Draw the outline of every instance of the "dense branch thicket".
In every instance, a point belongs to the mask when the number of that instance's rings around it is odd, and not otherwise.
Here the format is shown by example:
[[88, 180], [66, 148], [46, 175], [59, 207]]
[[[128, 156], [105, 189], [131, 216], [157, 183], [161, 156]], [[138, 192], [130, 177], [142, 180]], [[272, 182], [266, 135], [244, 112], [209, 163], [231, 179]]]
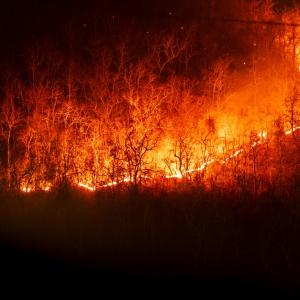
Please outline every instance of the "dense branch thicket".
[[[141, 25], [133, 22], [129, 27], [128, 22], [114, 16], [100, 21], [93, 20], [88, 24], [73, 23], [67, 27], [63, 46], [54, 40], [39, 40], [17, 57], [18, 67], [11, 66], [2, 72], [0, 133], [1, 137], [1, 188], [28, 191], [41, 189], [46, 190], [64, 183], [84, 186], [91, 189], [128, 182], [134, 185], [159, 183], [163, 185], [171, 185], [178, 177], [185, 182], [195, 183], [203, 188], [223, 188], [256, 194], [266, 191], [282, 194], [294, 192], [299, 183], [300, 142], [296, 129], [300, 124], [300, 114], [298, 100], [300, 30], [296, 27], [208, 20], [196, 22], [170, 21], [164, 24]], [[235, 1], [239, 4], [238, 17], [244, 19], [284, 22], [295, 22], [300, 9], [276, 14], [271, 1]], [[234, 9], [228, 16], [236, 17]]]

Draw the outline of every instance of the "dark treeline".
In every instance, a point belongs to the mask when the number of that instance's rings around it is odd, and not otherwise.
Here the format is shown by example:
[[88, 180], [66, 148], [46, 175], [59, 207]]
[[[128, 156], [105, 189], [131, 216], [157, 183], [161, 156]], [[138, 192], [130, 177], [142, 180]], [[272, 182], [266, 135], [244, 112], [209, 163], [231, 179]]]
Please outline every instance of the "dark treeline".
[[197, 189], [182, 192], [169, 193], [146, 190], [137, 196], [119, 192], [102, 192], [91, 194], [77, 192], [24, 195], [14, 196], [1, 194], [0, 210], [1, 238], [0, 246], [2, 271], [5, 275], [2, 281], [6, 286], [25, 285], [28, 289], [32, 287], [32, 282], [40, 287], [51, 285], [51, 289], [59, 288], [74, 291], [74, 284], [81, 290], [92, 290], [98, 293], [115, 291], [123, 295], [126, 290], [141, 292], [148, 288], [155, 293], [165, 291], [169, 294], [180, 292], [213, 297], [226, 295], [269, 296], [278, 296], [286, 298], [299, 296], [300, 265], [299, 254], [299, 203], [275, 202], [262, 198], [255, 202], [233, 193], [204, 193]]

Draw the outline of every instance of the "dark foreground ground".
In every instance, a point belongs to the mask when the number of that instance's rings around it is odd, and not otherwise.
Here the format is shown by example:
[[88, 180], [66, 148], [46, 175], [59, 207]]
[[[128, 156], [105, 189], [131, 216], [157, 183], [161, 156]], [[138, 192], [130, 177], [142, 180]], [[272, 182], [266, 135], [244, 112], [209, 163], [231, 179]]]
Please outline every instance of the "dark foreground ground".
[[267, 198], [254, 200], [232, 195], [207, 194], [195, 191], [171, 193], [145, 191], [139, 194], [105, 192], [92, 194], [71, 190], [49, 194], [15, 195], [0, 194], [0, 269], [6, 280], [1, 283], [16, 285], [20, 283], [34, 287], [42, 284], [61, 285], [65, 287], [93, 287], [101, 291], [108, 288], [112, 293], [117, 292], [123, 293], [123, 289], [136, 290], [142, 288], [145, 294], [161, 288], [173, 293], [179, 289], [186, 292], [195, 291], [200, 295], [208, 294], [212, 296], [234, 293], [242, 298], [249, 296], [297, 296], [300, 291], [300, 198], [287, 202]]

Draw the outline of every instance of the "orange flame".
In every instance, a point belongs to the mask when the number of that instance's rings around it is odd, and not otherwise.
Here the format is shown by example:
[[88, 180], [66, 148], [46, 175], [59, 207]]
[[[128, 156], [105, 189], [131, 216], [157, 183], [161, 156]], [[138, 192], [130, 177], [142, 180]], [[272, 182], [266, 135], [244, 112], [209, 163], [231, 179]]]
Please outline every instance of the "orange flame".
[[[175, 171], [175, 174], [166, 174], [164, 177], [167, 179], [183, 179], [186, 174], [197, 172], [201, 172], [214, 163], [218, 162], [222, 164], [225, 164], [230, 161], [230, 160], [239, 156], [245, 151], [245, 145], [244, 145], [234, 152], [235, 153], [230, 154], [224, 159], [213, 158], [203, 163], [197, 168], [193, 169], [189, 169], [181, 172], [178, 170]], [[48, 182], [41, 183], [38, 189], [33, 185], [25, 181], [23, 181], [20, 186], [20, 191], [25, 193], [29, 193], [33, 192], [37, 190], [41, 190], [47, 192], [52, 189], [52, 183]], [[265, 129], [257, 134], [258, 140], [252, 143], [251, 146], [253, 148], [267, 141], [268, 137], [268, 133]], [[96, 185], [92, 184], [91, 180], [87, 180], [79, 183], [77, 185], [85, 190], [93, 192], [97, 190]], [[122, 180], [118, 181], [113, 181], [99, 186], [99, 188], [105, 188], [115, 186], [122, 183], [132, 182], [132, 179], [130, 177], [126, 177]], [[296, 126], [284, 132], [287, 136], [298, 130], [300, 130], [300, 126]], [[142, 177], [146, 179], [150, 177], [144, 176]]]
[[90, 191], [94, 191], [97, 189], [95, 187], [88, 184], [85, 184], [81, 182], [77, 184], [79, 185], [78, 186]]

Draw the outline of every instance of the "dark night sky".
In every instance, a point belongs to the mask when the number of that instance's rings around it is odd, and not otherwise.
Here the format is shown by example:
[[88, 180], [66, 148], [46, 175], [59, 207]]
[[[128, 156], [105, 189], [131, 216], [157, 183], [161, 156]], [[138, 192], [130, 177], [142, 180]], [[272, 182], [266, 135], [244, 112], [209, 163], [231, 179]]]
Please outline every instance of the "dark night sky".
[[[191, 0], [99, 0], [6, 0], [6, 2], [2, 1], [0, 5], [0, 14], [1, 34], [15, 33], [21, 35], [27, 31], [34, 33], [40, 30], [50, 29], [54, 26], [59, 26], [72, 17], [87, 16], [91, 13], [96, 13], [100, 16], [112, 14], [141, 18], [148, 17], [167, 17], [169, 11], [174, 11], [178, 15], [184, 18], [196, 17], [211, 1]], [[276, 0], [283, 5], [287, 5], [296, 2], [300, 3], [300, 0]]]
[[97, 14], [101, 17], [109, 15], [136, 16], [142, 17], [146, 15], [155, 15], [166, 14], [168, 9], [176, 6], [176, 1], [167, 0], [162, 3], [156, 0], [148, 1], [131, 0], [129, 1], [118, 1], [72, 0], [11, 0], [2, 3], [0, 7], [0, 31], [2, 43], [2, 47], [5, 42], [10, 42], [14, 43], [20, 39], [26, 39], [32, 36], [37, 36], [50, 33], [55, 33], [73, 18], [79, 18], [88, 19], [90, 14]]
[[[180, 11], [179, 7], [182, 5], [183, 1], [179, 0], [169, 0], [165, 1], [157, 0], [132, 0], [126, 1], [108, 0], [104, 1], [88, 0], [9, 0], [0, 4], [0, 32], [1, 42], [0, 55], [1, 59], [8, 54], [17, 52], [30, 44], [34, 41], [49, 38], [58, 40], [63, 39], [67, 24], [72, 23], [75, 19], [78, 24], [88, 23], [91, 17], [104, 17], [114, 15], [127, 18], [133, 17], [142, 19], [154, 17], [164, 18], [168, 16], [168, 11], [173, 10]], [[189, 10], [189, 4], [184, 7]]]
[[[55, 36], [56, 40], [64, 32], [66, 25], [74, 19], [78, 22], [88, 23], [90, 15], [102, 17], [114, 15], [128, 18], [132, 17], [142, 20], [154, 18], [168, 18], [168, 11], [174, 12], [172, 17], [176, 17], [186, 19], [196, 19], [199, 14], [204, 13], [209, 1], [193, 0], [101, 0], [16, 0], [5, 0], [0, 5], [0, 29], [1, 45], [0, 54], [14, 52], [16, 49], [21, 48], [25, 45], [30, 45], [32, 41]], [[300, 3], [300, 0], [276, 0], [285, 5], [295, 2]]]

